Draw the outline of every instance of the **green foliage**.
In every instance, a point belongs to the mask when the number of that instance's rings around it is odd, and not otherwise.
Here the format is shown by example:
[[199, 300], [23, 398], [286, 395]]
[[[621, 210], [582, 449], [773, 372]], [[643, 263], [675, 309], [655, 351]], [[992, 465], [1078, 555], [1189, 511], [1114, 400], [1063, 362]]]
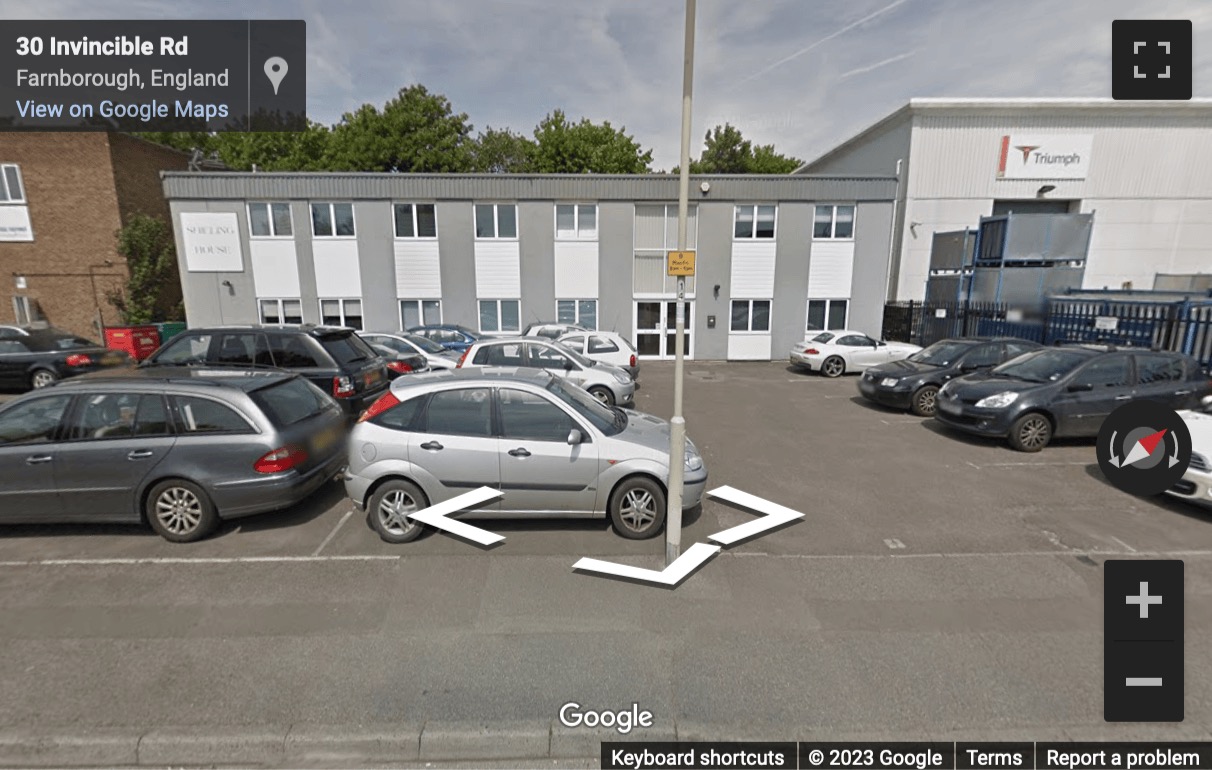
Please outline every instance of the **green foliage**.
[[507, 129], [494, 129], [490, 127], [479, 135], [472, 147], [472, 169], [477, 172], [500, 173], [528, 173], [533, 171], [537, 149], [536, 143], [527, 137], [516, 134]]
[[217, 142], [221, 134], [213, 134], [206, 132], [135, 132], [133, 135], [148, 141], [187, 152], [191, 152], [195, 149], [201, 150], [204, 154], [208, 154], [217, 148]]
[[424, 86], [414, 85], [403, 89], [380, 110], [367, 103], [354, 112], [345, 114], [341, 122], [334, 127], [323, 165], [330, 170], [397, 172], [466, 172], [472, 169], [472, 128], [465, 113], [454, 113], [450, 101], [440, 94], [431, 94]]
[[184, 314], [181, 301], [174, 242], [171, 229], [163, 219], [137, 213], [125, 226], [116, 233], [118, 253], [126, 258], [129, 274], [124, 290], [111, 290], [106, 292], [106, 298], [118, 311], [124, 324], [131, 325], [144, 324], [159, 320], [181, 320]]
[[704, 150], [699, 159], [691, 161], [690, 172], [696, 174], [788, 174], [801, 165], [804, 161], [777, 153], [772, 144], [754, 147], [750, 141], [744, 139], [740, 130], [728, 124], [710, 129], [706, 134]]
[[249, 171], [255, 165], [258, 171], [317, 171], [328, 170], [324, 162], [331, 135], [330, 130], [320, 124], [309, 121], [306, 130], [297, 132], [225, 132], [214, 135], [214, 148], [225, 165], [234, 170]]
[[653, 152], [645, 150], [622, 128], [616, 129], [607, 121], [596, 125], [584, 117], [577, 123], [569, 122], [562, 110], [556, 110], [543, 119], [534, 131], [536, 146], [534, 171], [541, 173], [600, 173], [635, 174], [649, 172]]

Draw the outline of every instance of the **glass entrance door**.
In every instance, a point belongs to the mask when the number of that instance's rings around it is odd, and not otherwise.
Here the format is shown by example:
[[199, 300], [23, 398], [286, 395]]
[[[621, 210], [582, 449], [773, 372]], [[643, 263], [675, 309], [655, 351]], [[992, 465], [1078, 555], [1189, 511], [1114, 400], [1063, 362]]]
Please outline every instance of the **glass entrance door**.
[[[637, 352], [641, 358], [652, 359], [673, 359], [675, 355], [677, 302], [666, 300], [635, 301], [635, 336]], [[692, 358], [693, 301], [685, 301], [686, 314], [684, 338], [684, 351], [687, 358]]]

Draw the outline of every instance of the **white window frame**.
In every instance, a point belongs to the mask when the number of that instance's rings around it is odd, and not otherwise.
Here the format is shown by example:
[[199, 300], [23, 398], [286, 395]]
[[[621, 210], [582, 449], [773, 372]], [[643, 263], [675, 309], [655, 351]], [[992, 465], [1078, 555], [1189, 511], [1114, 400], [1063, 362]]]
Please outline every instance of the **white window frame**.
[[361, 312], [357, 315], [362, 321], [360, 326], [350, 327], [360, 330], [364, 330], [365, 326], [365, 303], [363, 299], [359, 297], [322, 297], [318, 299], [318, 306], [320, 313], [320, 325], [328, 325], [325, 321], [324, 303], [335, 301], [339, 303], [340, 315], [340, 326], [349, 326], [347, 321], [348, 315], [346, 307], [346, 302], [359, 302]]
[[[415, 299], [407, 298], [399, 299], [397, 303], [401, 330], [407, 330], [408, 326], [405, 324], [404, 315], [404, 307], [405, 303], [414, 303], [417, 307], [417, 316], [420, 321], [419, 326], [438, 325], [443, 324], [443, 317], [442, 302], [441, 298], [433, 298], [432, 297]], [[438, 306], [438, 320], [433, 324], [425, 320], [424, 302], [437, 302]]]
[[[246, 205], [246, 213], [248, 220], [248, 230], [250, 239], [268, 240], [273, 239], [290, 239], [294, 237], [293, 211], [289, 202], [285, 201], [249, 201]], [[267, 235], [253, 234], [251, 209], [255, 206], [265, 206], [271, 233]], [[277, 232], [273, 211], [275, 205], [286, 205], [291, 216], [291, 234], [281, 234]]]
[[[678, 215], [678, 204], [657, 203], [632, 204], [632, 221], [633, 241], [631, 257], [631, 269], [635, 271], [635, 260], [641, 252], [651, 253], [657, 250], [650, 247], [641, 247], [636, 243], [635, 210], [638, 205], [660, 205], [664, 207], [663, 231], [667, 240], [661, 259], [667, 259], [666, 252], [677, 249], [677, 243], [668, 244], [668, 221], [672, 215], [675, 221]], [[677, 299], [676, 288], [672, 291], [650, 292], [635, 291], [633, 271], [632, 286], [632, 296], [634, 301], [647, 301]], [[693, 235], [694, 246], [691, 250], [697, 250], [698, 244], [699, 206], [693, 203], [688, 205], [687, 240], [692, 241], [688, 214], [692, 209], [695, 213]], [[693, 283], [688, 285], [684, 300], [690, 302], [695, 301], [697, 294], [697, 276], [690, 276]], [[676, 278], [673, 283], [676, 287]]]
[[[438, 237], [438, 227], [435, 202], [423, 201], [418, 202], [402, 201], [393, 203], [392, 212], [392, 223], [393, 235], [396, 240], [413, 241], [436, 241]], [[434, 236], [422, 236], [415, 233], [419, 233], [417, 207], [422, 205], [431, 206], [434, 210]], [[414, 236], [403, 236], [396, 232], [396, 208], [400, 206], [411, 206], [411, 211]]]
[[[0, 165], [0, 189], [4, 194], [4, 198], [0, 201], [0, 205], [9, 204], [23, 205], [27, 203], [26, 187], [24, 181], [19, 165], [12, 163], [4, 163]], [[17, 176], [17, 180], [21, 190], [21, 196], [18, 198], [13, 197], [8, 187], [7, 173], [9, 169], [14, 170]]]
[[[734, 210], [733, 239], [739, 241], [755, 241], [772, 242], [777, 241], [779, 207], [777, 203], [765, 202], [766, 203], [742, 204], [736, 204]], [[757, 234], [758, 228], [757, 210], [761, 207], [772, 207], [774, 211], [774, 230], [770, 238], [763, 237], [759, 238]], [[750, 236], [736, 236], [736, 229], [737, 217], [742, 209], [748, 209], [752, 215], [752, 231]]]
[[[507, 332], [521, 332], [521, 325], [522, 319], [520, 298], [477, 298], [477, 322], [478, 328], [481, 333], [492, 334]], [[515, 302], [518, 306], [518, 328], [512, 329], [503, 329], [501, 303], [505, 302]], [[484, 329], [482, 325], [481, 304], [487, 302], [492, 302], [496, 304], [496, 329]]]
[[[557, 202], [553, 210], [554, 218], [554, 236], [556, 241], [594, 241], [598, 240], [599, 227], [598, 204], [589, 202]], [[561, 235], [559, 229], [559, 208], [568, 206], [573, 207], [573, 235]], [[594, 229], [591, 235], [581, 235], [581, 207], [592, 207], [594, 211]]]
[[[805, 307], [805, 320], [804, 324], [806, 331], [829, 331], [834, 332], [848, 329], [850, 311], [852, 307], [852, 299], [844, 297], [835, 297], [831, 298], [811, 298], [807, 300]], [[811, 330], [807, 329], [810, 316], [810, 307], [813, 302], [825, 302], [825, 308], [824, 321], [823, 326], [826, 328], [819, 330]], [[835, 302], [846, 302], [846, 311], [842, 326], [835, 329], [829, 327], [829, 320], [831, 304]]]
[[[473, 203], [472, 214], [472, 219], [474, 239], [478, 241], [519, 241], [520, 227], [520, 222], [518, 218], [518, 207], [516, 202], [500, 202], [478, 201]], [[477, 231], [476, 210], [477, 206], [493, 206], [493, 236], [480, 236]], [[499, 224], [499, 210], [500, 206], [511, 206], [514, 210], [515, 235], [511, 237], [502, 237], [498, 235], [500, 231]]]
[[[574, 302], [574, 319], [571, 323], [575, 324], [594, 331], [598, 330], [597, 322], [599, 309], [599, 300], [596, 298], [561, 298], [556, 300], [556, 313], [555, 318], [557, 323], [563, 323], [560, 321], [559, 308], [561, 302]], [[594, 303], [594, 323], [591, 325], [584, 324], [581, 315], [581, 302], [590, 302]]]
[[[857, 223], [857, 203], [816, 203], [813, 208], [812, 231], [814, 240], [824, 240], [853, 241]], [[852, 209], [851, 226], [851, 235], [847, 237], [839, 237], [835, 236], [837, 225], [837, 211], [839, 207], [847, 207]], [[822, 207], [831, 207], [830, 236], [815, 236], [816, 222], [816, 209]]]
[[290, 301], [299, 303], [299, 319], [298, 323], [303, 323], [305, 317], [303, 311], [303, 306], [301, 298], [297, 297], [258, 297], [257, 302], [258, 316], [260, 323], [267, 324], [272, 323], [265, 319], [265, 314], [262, 308], [262, 303], [272, 302], [277, 304], [277, 315], [281, 324], [292, 323], [285, 320], [284, 302]]
[[[729, 312], [728, 317], [728, 333], [734, 335], [772, 335], [773, 315], [773, 298], [758, 298], [754, 299], [742, 298], [733, 298], [728, 305]], [[755, 302], [764, 302], [768, 304], [767, 329], [753, 329], [753, 306]], [[747, 328], [738, 330], [732, 328], [732, 306], [737, 303], [747, 303]]]
[[[310, 231], [313, 239], [331, 239], [356, 240], [358, 229], [356, 222], [356, 207], [352, 201], [341, 201], [321, 201], [309, 202], [308, 214]], [[335, 205], [349, 205], [351, 210], [351, 217], [353, 221], [354, 231], [352, 235], [336, 235], [335, 206]], [[313, 209], [317, 206], [328, 206], [330, 221], [333, 227], [333, 235], [316, 235], [315, 230], [315, 223]]]

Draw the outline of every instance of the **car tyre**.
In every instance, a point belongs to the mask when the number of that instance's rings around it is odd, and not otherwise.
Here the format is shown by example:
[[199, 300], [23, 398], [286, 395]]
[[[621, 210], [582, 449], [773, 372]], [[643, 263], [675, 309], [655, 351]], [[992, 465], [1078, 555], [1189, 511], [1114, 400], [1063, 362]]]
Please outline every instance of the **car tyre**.
[[1016, 450], [1024, 452], [1037, 452], [1043, 449], [1050, 441], [1052, 436], [1052, 426], [1050, 420], [1044, 415], [1037, 412], [1031, 412], [1017, 418], [1012, 425], [1008, 436], [1010, 445]]
[[820, 370], [822, 375], [829, 378], [835, 378], [841, 376], [845, 371], [846, 366], [844, 360], [839, 356], [829, 356], [823, 363]]
[[910, 410], [914, 415], [922, 417], [931, 417], [937, 412], [937, 398], [940, 387], [933, 385], [925, 385], [917, 390], [913, 395], [911, 401]]
[[177, 543], [194, 542], [207, 536], [217, 527], [219, 520], [217, 509], [203, 489], [195, 483], [181, 479], [169, 479], [155, 484], [146, 496], [145, 514], [149, 524], [156, 533], [166, 540]]
[[56, 383], [60, 378], [54, 371], [44, 368], [40, 368], [33, 371], [30, 378], [30, 384], [33, 389], [41, 389], [47, 387]]
[[666, 498], [664, 490], [655, 480], [640, 475], [623, 480], [614, 490], [609, 501], [609, 512], [613, 526], [617, 533], [626, 539], [647, 539], [655, 536], [663, 529], [666, 513]]
[[414, 483], [401, 479], [391, 479], [380, 485], [371, 496], [368, 506], [371, 524], [382, 540], [394, 544], [401, 544], [413, 541], [420, 536], [427, 527], [420, 522], [408, 518], [407, 514], [429, 507], [429, 501], [421, 489]]
[[613, 393], [607, 388], [603, 386], [595, 386], [588, 389], [589, 393], [606, 406], [611, 406], [615, 405], [615, 398]]

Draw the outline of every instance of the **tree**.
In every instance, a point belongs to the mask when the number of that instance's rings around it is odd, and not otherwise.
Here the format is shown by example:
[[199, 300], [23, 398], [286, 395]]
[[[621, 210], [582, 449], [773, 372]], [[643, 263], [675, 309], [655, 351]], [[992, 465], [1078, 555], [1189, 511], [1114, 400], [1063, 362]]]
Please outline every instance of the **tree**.
[[131, 325], [145, 324], [158, 320], [180, 320], [184, 316], [172, 230], [164, 220], [144, 214], [136, 214], [116, 233], [118, 253], [126, 258], [129, 275], [124, 290], [108, 290], [105, 297], [118, 311], [124, 324]]
[[472, 169], [478, 172], [501, 173], [527, 173], [533, 171], [537, 146], [535, 142], [524, 136], [516, 134], [507, 129], [495, 129], [488, 127], [476, 140], [472, 149]]
[[330, 170], [396, 172], [463, 172], [471, 170], [474, 140], [470, 135], [473, 127], [464, 113], [454, 113], [450, 101], [440, 94], [431, 94], [424, 86], [418, 84], [403, 89], [380, 110], [368, 103], [351, 113], [346, 113], [339, 124], [333, 127], [323, 165]]
[[777, 153], [772, 145], [754, 147], [750, 141], [744, 139], [740, 130], [727, 123], [723, 126], [717, 126], [706, 133], [704, 150], [699, 159], [691, 161], [690, 172], [699, 174], [789, 174], [804, 163], [798, 159]]
[[148, 141], [187, 152], [191, 152], [196, 149], [208, 154], [216, 149], [217, 135], [207, 132], [134, 132], [133, 135]]
[[317, 171], [328, 170], [325, 161], [332, 133], [323, 125], [309, 121], [306, 130], [295, 132], [226, 132], [215, 135], [214, 147], [223, 163], [231, 169], [249, 171], [255, 165], [259, 171]]
[[577, 123], [569, 122], [562, 110], [556, 110], [542, 120], [534, 131], [536, 149], [533, 171], [540, 173], [606, 173], [631, 174], [648, 172], [652, 161], [652, 150], [645, 151], [634, 138], [625, 133], [625, 128], [614, 129], [608, 121], [596, 125], [584, 117]]

